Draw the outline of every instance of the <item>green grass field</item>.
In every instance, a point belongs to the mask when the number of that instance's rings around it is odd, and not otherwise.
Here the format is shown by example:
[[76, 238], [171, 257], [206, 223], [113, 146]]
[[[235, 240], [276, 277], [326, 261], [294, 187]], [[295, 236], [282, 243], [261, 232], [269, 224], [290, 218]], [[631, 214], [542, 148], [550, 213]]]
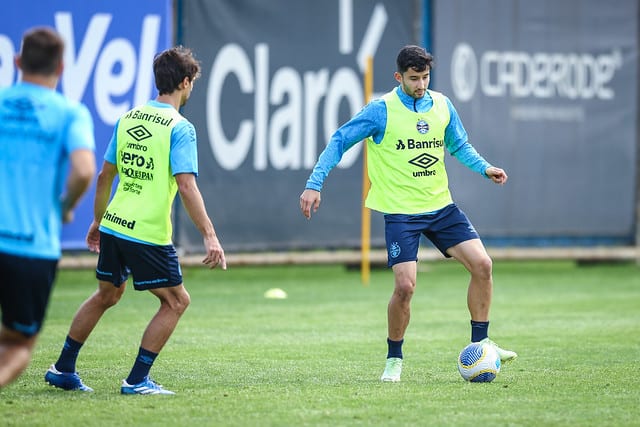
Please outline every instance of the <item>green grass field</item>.
[[[42, 381], [45, 370], [56, 359], [75, 309], [96, 287], [92, 271], [60, 271], [46, 322], [33, 362], [21, 378], [0, 392], [0, 425], [5, 426], [435, 426], [640, 426], [640, 381], [640, 269], [632, 264], [580, 266], [570, 262], [498, 262], [494, 263], [495, 289], [490, 333], [495, 342], [520, 354], [517, 361], [506, 365], [492, 384], [466, 384], [457, 373], [456, 356], [469, 340], [469, 320], [466, 305], [467, 272], [456, 262], [421, 263], [417, 290], [412, 303], [412, 318], [405, 341], [405, 366], [401, 383], [380, 383], [386, 352], [386, 307], [393, 283], [390, 270], [373, 270], [369, 287], [361, 285], [359, 273], [338, 266], [231, 267], [226, 272], [192, 268], [183, 271], [193, 301], [152, 370], [152, 376], [177, 396], [120, 396], [119, 386], [132, 365], [143, 329], [158, 306], [153, 296], [128, 289], [119, 305], [108, 312], [83, 348], [77, 370], [96, 393], [82, 394], [50, 388]], [[283, 288], [290, 296], [284, 300], [266, 300], [263, 291], [275, 287]]]

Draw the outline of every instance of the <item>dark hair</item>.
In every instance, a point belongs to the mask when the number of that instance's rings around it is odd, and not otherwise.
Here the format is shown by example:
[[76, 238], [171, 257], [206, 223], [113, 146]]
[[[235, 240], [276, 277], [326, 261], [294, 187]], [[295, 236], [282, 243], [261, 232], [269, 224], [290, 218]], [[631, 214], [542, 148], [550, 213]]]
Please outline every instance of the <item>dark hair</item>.
[[64, 42], [57, 32], [50, 28], [46, 27], [36, 27], [26, 32], [23, 37], [20, 54], [20, 67], [24, 73], [32, 74], [49, 75], [54, 74], [63, 60], [64, 46]]
[[176, 46], [160, 53], [154, 58], [153, 67], [155, 79], [155, 83], [160, 95], [173, 93], [178, 88], [180, 84], [187, 76], [191, 82], [200, 76], [200, 63], [194, 58], [191, 50], [182, 46]]
[[410, 68], [418, 72], [424, 71], [428, 68], [431, 69], [434, 57], [423, 48], [415, 45], [408, 45], [403, 47], [398, 54], [396, 62], [397, 66], [397, 71], [402, 74]]

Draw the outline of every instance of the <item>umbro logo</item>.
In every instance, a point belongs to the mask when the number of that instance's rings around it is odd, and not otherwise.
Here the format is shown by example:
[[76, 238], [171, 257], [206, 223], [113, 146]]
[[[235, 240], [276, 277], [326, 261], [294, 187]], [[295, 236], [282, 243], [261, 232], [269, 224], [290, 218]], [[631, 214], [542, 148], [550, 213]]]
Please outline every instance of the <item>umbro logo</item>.
[[146, 139], [151, 137], [152, 136], [150, 132], [142, 125], [139, 125], [134, 127], [127, 130], [126, 132], [138, 142]]
[[11, 98], [3, 100], [3, 104], [11, 113], [3, 115], [2, 120], [12, 120], [20, 122], [29, 122], [36, 123], [38, 120], [35, 114], [35, 110], [42, 107], [36, 104], [27, 98]]
[[435, 157], [426, 153], [423, 153], [407, 162], [413, 165], [425, 169], [427, 169], [435, 164], [439, 160]]

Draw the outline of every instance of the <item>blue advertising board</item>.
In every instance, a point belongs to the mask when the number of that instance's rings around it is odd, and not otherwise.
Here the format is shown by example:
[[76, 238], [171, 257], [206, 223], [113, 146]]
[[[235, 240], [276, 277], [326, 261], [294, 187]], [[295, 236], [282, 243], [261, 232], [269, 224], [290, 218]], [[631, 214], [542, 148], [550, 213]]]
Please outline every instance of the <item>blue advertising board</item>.
[[[19, 72], [14, 65], [14, 56], [19, 51], [21, 37], [25, 30], [37, 26], [47, 26], [55, 28], [65, 40], [64, 72], [57, 89], [70, 98], [84, 102], [91, 111], [95, 123], [96, 153], [98, 168], [102, 162], [102, 157], [118, 117], [137, 104], [143, 103], [156, 95], [153, 77], [152, 64], [155, 54], [171, 45], [173, 36], [172, 27], [173, 17], [171, 0], [138, 0], [134, 2], [123, 0], [99, 1], [89, 2], [78, 0], [26, 0], [19, 2], [9, 2], [3, 9], [3, 23], [0, 29], [0, 87], [9, 86], [20, 78]], [[84, 237], [92, 218], [93, 188], [83, 200], [76, 213], [76, 220], [63, 228], [62, 246], [66, 251], [85, 248]]]

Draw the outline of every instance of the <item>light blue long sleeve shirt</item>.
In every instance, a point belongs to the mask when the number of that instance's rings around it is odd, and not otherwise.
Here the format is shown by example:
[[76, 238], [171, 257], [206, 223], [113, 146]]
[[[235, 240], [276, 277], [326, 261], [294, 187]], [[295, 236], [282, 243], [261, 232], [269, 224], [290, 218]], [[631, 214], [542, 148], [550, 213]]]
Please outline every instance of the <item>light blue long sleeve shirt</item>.
[[[357, 143], [369, 137], [377, 144], [381, 142], [385, 132], [387, 121], [386, 105], [383, 99], [379, 98], [369, 103], [334, 133], [325, 149], [321, 154], [306, 184], [306, 188], [321, 191], [324, 181], [329, 173], [340, 161], [345, 152]], [[491, 166], [475, 149], [468, 141], [468, 135], [451, 101], [445, 97], [450, 113], [450, 121], [446, 128], [444, 141], [446, 149], [464, 165], [487, 178], [485, 174], [486, 169]], [[399, 85], [396, 92], [404, 105], [412, 111], [421, 112], [427, 112], [433, 105], [433, 100], [427, 91], [423, 98], [416, 99], [406, 94]]]

